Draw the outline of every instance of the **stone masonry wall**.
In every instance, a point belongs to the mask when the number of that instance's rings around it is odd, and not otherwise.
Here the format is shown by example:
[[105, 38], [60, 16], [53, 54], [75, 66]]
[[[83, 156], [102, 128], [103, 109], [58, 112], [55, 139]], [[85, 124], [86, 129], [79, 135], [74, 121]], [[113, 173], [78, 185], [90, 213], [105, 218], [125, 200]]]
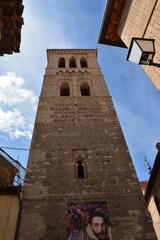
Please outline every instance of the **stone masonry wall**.
[[[46, 70], [35, 123], [24, 189], [23, 206], [22, 217], [20, 229], [19, 240], [63, 240], [67, 239], [67, 228], [66, 224], [67, 204], [71, 203], [107, 201], [109, 213], [113, 227], [112, 230], [112, 236], [113, 240], [142, 240], [156, 239], [154, 234], [135, 172], [125, 140], [123, 136], [111, 98], [105, 85], [104, 80], [96, 62], [96, 56], [91, 56], [94, 58], [92, 62], [84, 75], [91, 89], [91, 96], [80, 96], [79, 89], [79, 79], [80, 69], [63, 69], [59, 76], [59, 69], [57, 69], [57, 60], [59, 56], [56, 52], [49, 54], [49, 66]], [[84, 156], [86, 169], [85, 178], [81, 179], [76, 177], [75, 157], [80, 153]], [[60, 84], [63, 79], [70, 81], [71, 91], [71, 96], [59, 96], [59, 88]], [[50, 61], [53, 63], [52, 68]]]

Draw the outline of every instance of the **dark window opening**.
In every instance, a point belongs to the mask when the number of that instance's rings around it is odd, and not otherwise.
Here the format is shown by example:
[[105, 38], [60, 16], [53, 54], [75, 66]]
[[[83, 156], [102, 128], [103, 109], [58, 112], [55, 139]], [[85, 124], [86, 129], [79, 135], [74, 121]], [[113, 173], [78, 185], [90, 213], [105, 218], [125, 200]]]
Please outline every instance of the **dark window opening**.
[[89, 84], [82, 84], [80, 89], [81, 93], [81, 96], [90, 96], [90, 89], [88, 85]]
[[70, 59], [70, 65], [69, 63], [70, 68], [76, 68], [76, 60], [73, 58]]
[[68, 83], [62, 83], [61, 87], [60, 88], [60, 96], [70, 96], [70, 89]]
[[70, 93], [69, 88], [61, 88], [60, 92], [60, 96], [70, 96]]
[[59, 61], [59, 68], [65, 68], [65, 59], [64, 58], [60, 58]]
[[78, 178], [83, 179], [84, 177], [84, 167], [82, 161], [79, 161], [78, 164], [77, 168], [78, 174], [77, 173]]
[[81, 88], [81, 96], [90, 96], [90, 92], [89, 89]]
[[82, 58], [80, 61], [81, 67], [83, 68], [87, 68], [88, 66], [87, 67], [87, 62], [85, 58]]

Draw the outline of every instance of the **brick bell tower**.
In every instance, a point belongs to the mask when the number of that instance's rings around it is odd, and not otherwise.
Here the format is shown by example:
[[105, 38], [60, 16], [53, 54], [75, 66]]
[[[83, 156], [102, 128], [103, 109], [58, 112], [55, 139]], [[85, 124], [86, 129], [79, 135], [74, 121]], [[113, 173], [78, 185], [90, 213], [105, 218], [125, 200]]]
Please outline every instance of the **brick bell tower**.
[[115, 111], [113, 104], [97, 61], [97, 49], [50, 49], [46, 52], [48, 61], [38, 107], [30, 152], [24, 189], [22, 214], [18, 240], [90, 240], [94, 239], [115, 240], [143, 240], [156, 239], [150, 221], [128, 149]]

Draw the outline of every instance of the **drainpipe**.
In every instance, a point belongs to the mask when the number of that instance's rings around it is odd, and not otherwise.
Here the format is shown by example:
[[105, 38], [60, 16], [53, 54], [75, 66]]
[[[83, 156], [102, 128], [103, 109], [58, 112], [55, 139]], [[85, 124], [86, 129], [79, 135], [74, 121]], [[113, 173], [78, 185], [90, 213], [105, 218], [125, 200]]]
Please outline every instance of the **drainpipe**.
[[144, 32], [142, 36], [143, 39], [145, 35], [149, 24], [152, 17], [154, 11], [158, 2], [158, 0], [156, 0], [152, 10], [149, 18], [145, 28]]
[[19, 228], [21, 219], [22, 205], [21, 193], [22, 191], [22, 186], [19, 186], [18, 193], [19, 204], [19, 208], [17, 220], [16, 229], [15, 233], [14, 240], [18, 240], [19, 234]]

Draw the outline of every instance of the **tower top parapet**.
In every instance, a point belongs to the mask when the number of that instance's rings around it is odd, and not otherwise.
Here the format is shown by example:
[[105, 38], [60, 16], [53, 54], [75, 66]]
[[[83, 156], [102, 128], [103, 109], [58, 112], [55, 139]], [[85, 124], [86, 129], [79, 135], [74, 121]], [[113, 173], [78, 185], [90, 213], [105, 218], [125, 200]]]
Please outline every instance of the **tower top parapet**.
[[70, 54], [79, 55], [83, 55], [94, 54], [97, 58], [97, 54], [98, 50], [96, 49], [47, 49], [47, 56], [50, 54], [67, 54], [65, 55]]

